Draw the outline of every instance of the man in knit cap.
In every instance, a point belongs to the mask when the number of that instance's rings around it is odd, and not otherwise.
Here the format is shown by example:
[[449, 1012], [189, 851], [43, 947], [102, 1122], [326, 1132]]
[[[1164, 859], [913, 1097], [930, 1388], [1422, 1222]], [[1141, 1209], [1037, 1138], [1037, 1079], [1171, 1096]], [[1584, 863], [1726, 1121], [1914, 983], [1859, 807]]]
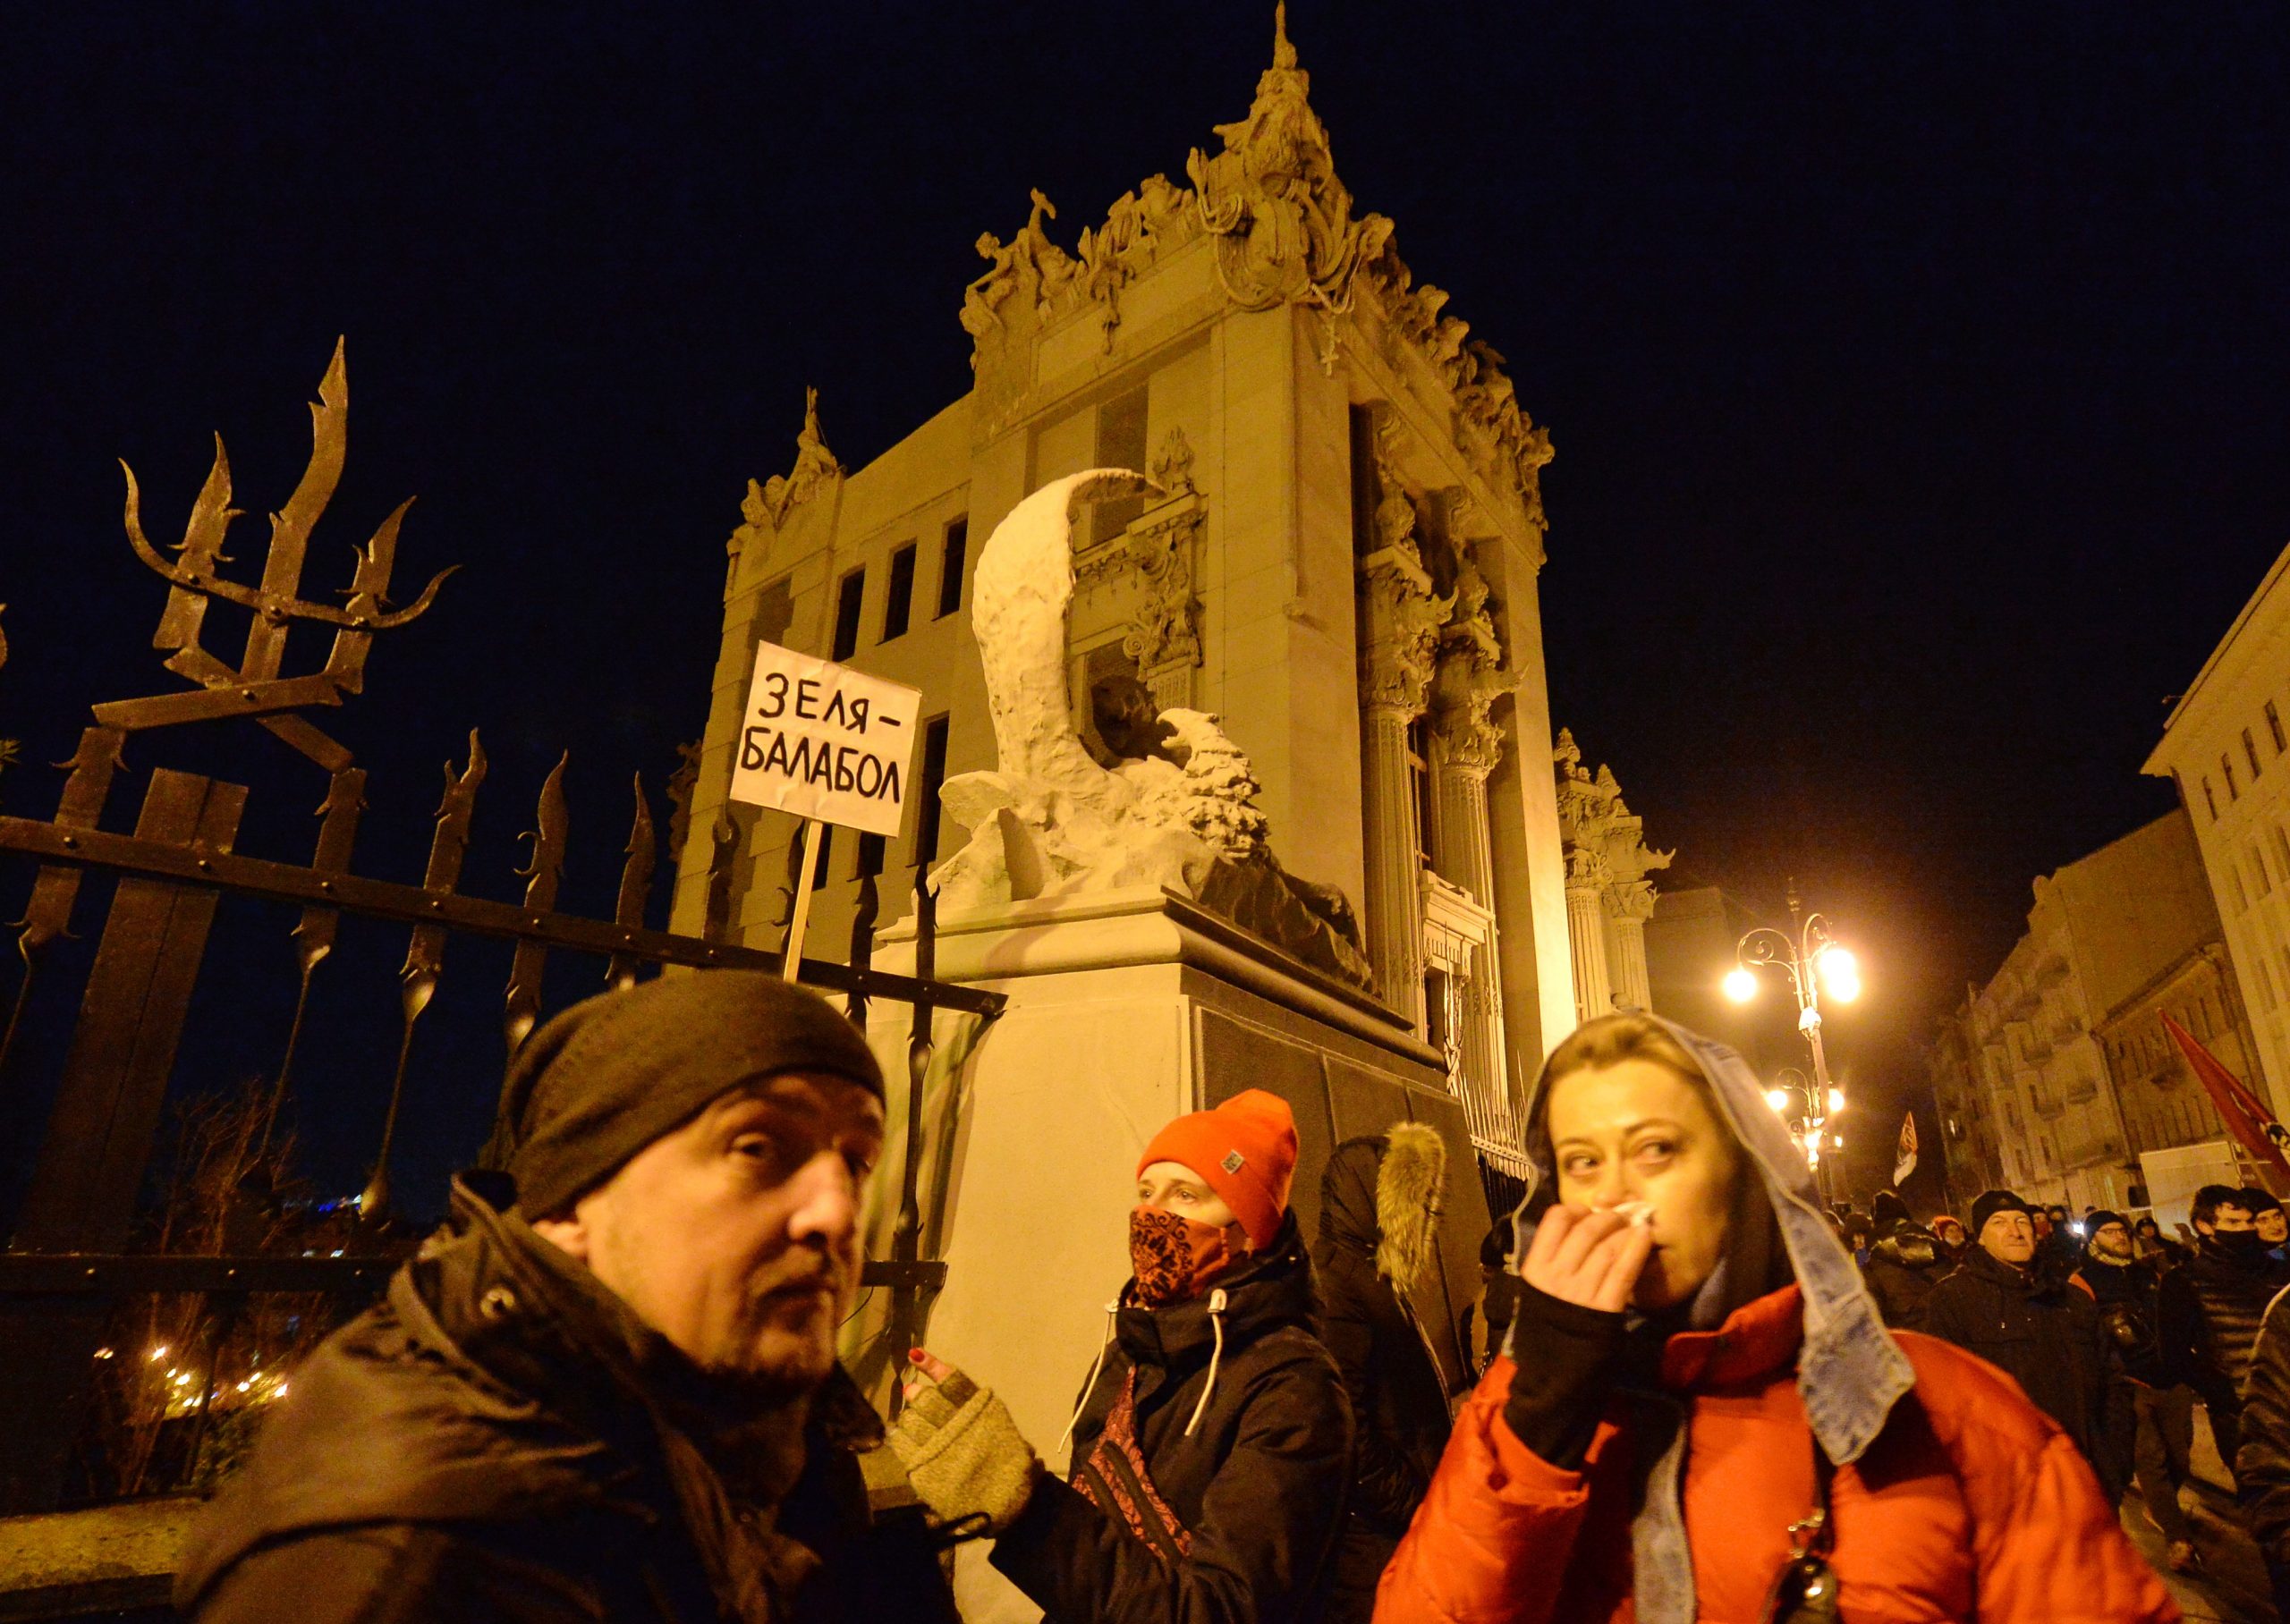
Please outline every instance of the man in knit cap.
[[835, 1337], [860, 1285], [858, 1204], [882, 1144], [882, 1077], [856, 1028], [813, 994], [763, 974], [720, 971], [662, 978], [580, 1003], [542, 1028], [520, 1052], [504, 1090], [500, 1134], [506, 1171], [457, 1179], [449, 1226], [392, 1278], [385, 1300], [334, 1333], [299, 1369], [251, 1456], [199, 1525], [177, 1578], [177, 1606], [202, 1624], [457, 1619], [727, 1620], [954, 1618], [930, 1532], [870, 1409], [835, 1361]]
[[[1112, 1335], [1086, 1379], [1072, 1425], [1069, 1476], [1036, 1476], [1024, 1507], [1000, 1531], [992, 1562], [1056, 1624], [1141, 1624], [1173, 1620], [1244, 1620], [1273, 1624], [1315, 1616], [1348, 1480], [1353, 1420], [1336, 1363], [1314, 1334], [1312, 1265], [1287, 1203], [1298, 1151], [1293, 1120], [1285, 1101], [1258, 1089], [1163, 1127], [1140, 1156], [1128, 1233], [1132, 1273], [1113, 1313]], [[985, 1395], [960, 1373], [918, 1351], [919, 1374], [895, 1442], [912, 1459], [944, 1443], [932, 1428], [962, 1429]], [[939, 1493], [920, 1473], [915, 1486], [943, 1522], [979, 1509]]]

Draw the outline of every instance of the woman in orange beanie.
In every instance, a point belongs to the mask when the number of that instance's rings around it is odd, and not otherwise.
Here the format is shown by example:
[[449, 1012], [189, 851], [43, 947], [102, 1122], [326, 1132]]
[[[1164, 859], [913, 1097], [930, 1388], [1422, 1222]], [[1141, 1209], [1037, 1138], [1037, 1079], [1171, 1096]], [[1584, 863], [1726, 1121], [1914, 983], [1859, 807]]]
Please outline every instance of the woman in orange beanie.
[[[1256, 1089], [1166, 1125], [1141, 1155], [1128, 1234], [1133, 1273], [1111, 1312], [1111, 1336], [1086, 1379], [1068, 1432], [1073, 1444], [1068, 1478], [1039, 1475], [1025, 1509], [1000, 1533], [991, 1561], [1057, 1624], [1158, 1624], [1164, 1620], [1276, 1624], [1314, 1616], [1349, 1477], [1353, 1421], [1336, 1364], [1315, 1335], [1311, 1263], [1288, 1203], [1298, 1143], [1288, 1104]], [[917, 1362], [933, 1380], [954, 1373], [926, 1355]]]

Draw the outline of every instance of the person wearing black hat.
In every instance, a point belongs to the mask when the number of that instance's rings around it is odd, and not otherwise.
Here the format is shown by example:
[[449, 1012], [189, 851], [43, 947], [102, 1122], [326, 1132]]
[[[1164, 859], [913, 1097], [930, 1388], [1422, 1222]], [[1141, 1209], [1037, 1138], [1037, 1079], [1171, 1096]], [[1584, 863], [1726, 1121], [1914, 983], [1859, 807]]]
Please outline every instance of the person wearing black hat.
[[1862, 1273], [1887, 1327], [1896, 1329], [1920, 1329], [1926, 1298], [1949, 1268], [1932, 1231], [1914, 1222], [1904, 1201], [1894, 1190], [1879, 1190], [1870, 1202], [1875, 1238]]
[[2099, 1311], [2115, 1374], [2109, 1395], [2106, 1446], [2114, 1462], [2113, 1480], [2127, 1484], [2133, 1470], [2149, 1513], [2167, 1539], [2168, 1565], [2176, 1571], [2187, 1571], [2195, 1565], [2192, 1526], [2177, 1500], [2179, 1485], [2189, 1477], [2192, 1435], [2192, 1395], [2171, 1382], [2162, 1358], [2158, 1307], [2158, 1275], [2138, 1255], [2129, 1222], [2119, 1213], [2097, 1208], [2085, 1215], [2085, 1257], [2071, 1282], [2091, 1295]]
[[1978, 1354], [2015, 1378], [2029, 1398], [2065, 1432], [2094, 1468], [2112, 1500], [2121, 1489], [2104, 1446], [2108, 1357], [2091, 1297], [2038, 1268], [2032, 1208], [2010, 1190], [1991, 1189], [1972, 1204], [1973, 1248], [1963, 1264], [1936, 1285], [1926, 1300], [1921, 1331]]
[[449, 1224], [392, 1278], [385, 1299], [330, 1336], [299, 1368], [250, 1456], [197, 1526], [177, 1576], [176, 1607], [200, 1624], [480, 1618], [522, 1624], [614, 1620], [953, 1620], [933, 1535], [872, 1410], [835, 1362], [835, 1337], [860, 1285], [859, 1201], [883, 1141], [882, 1076], [858, 1030], [813, 994], [760, 973], [718, 971], [668, 977], [581, 1002], [548, 1023], [521, 1049], [505, 1087], [499, 1132], [506, 1170], [456, 1179]]

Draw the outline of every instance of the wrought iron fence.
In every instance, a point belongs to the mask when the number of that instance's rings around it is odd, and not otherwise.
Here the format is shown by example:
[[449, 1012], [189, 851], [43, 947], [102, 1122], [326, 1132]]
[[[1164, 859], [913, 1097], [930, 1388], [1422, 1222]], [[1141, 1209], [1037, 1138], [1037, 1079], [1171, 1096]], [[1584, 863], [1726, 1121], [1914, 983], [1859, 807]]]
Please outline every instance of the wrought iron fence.
[[[0, 1270], [0, 1513], [178, 1485], [209, 1475], [237, 1429], [291, 1383], [292, 1358], [370, 1298], [413, 1243], [392, 1188], [407, 1079], [456, 938], [494, 939], [513, 948], [499, 1019], [505, 1064], [537, 1025], [552, 956], [603, 960], [602, 984], [623, 987], [664, 967], [781, 969], [782, 955], [729, 939], [736, 836], [726, 817], [715, 829], [702, 935], [646, 927], [659, 841], [640, 778], [612, 919], [583, 918], [556, 908], [568, 842], [562, 759], [542, 784], [520, 903], [464, 894], [462, 870], [488, 759], [474, 732], [462, 766], [449, 769], [420, 885], [355, 875], [350, 859], [366, 800], [366, 771], [305, 713], [360, 693], [373, 639], [419, 619], [438, 597], [442, 574], [402, 609], [387, 601], [403, 504], [362, 546], [342, 607], [301, 596], [303, 554], [343, 469], [348, 398], [339, 346], [313, 406], [313, 454], [294, 492], [276, 515], [256, 587], [221, 574], [233, 486], [222, 443], [172, 558], [146, 539], [131, 469], [125, 522], [134, 553], [169, 585], [155, 644], [189, 689], [95, 705], [51, 818], [0, 817], [0, 870], [32, 871], [16, 942], [21, 968], [0, 1035], [0, 1099], [33, 1094], [27, 1020], [77, 999], [47, 1122]], [[297, 1200], [281, 1111], [308, 1064], [304, 1026], [346, 919], [407, 931], [387, 1105], [363, 1191], [340, 1204]], [[267, 1080], [211, 1102], [178, 1150], [168, 1192], [156, 1208], [143, 1195], [195, 987], [224, 901], [284, 905], [295, 918], [276, 964], [294, 983]], [[871, 968], [877, 883], [864, 875], [847, 964], [805, 958], [799, 978], [843, 998], [862, 1028], [873, 999], [912, 1005], [906, 1151], [892, 1258], [869, 1263], [866, 1282], [892, 1291], [888, 1335], [903, 1347], [945, 1268], [920, 1257], [916, 1153], [934, 1007], [995, 1016], [1000, 994], [934, 981], [931, 897], [918, 884], [915, 976]], [[253, 722], [327, 775], [314, 853], [301, 864], [235, 851], [247, 787], [165, 766], [150, 772], [131, 830], [106, 826], [131, 737], [233, 719]], [[76, 911], [93, 913], [103, 881], [114, 882], [93, 955], [78, 984], [55, 979]], [[248, 612], [249, 631], [235, 665], [202, 647], [208, 610], [219, 602]], [[283, 674], [287, 630], [297, 624], [333, 628], [330, 656], [316, 673]]]

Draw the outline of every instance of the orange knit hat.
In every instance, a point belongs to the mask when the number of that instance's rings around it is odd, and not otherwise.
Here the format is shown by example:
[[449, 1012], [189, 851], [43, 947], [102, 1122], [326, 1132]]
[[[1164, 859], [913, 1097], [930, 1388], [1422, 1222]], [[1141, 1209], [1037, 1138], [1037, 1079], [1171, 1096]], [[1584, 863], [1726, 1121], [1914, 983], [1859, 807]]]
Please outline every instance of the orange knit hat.
[[1230, 1206], [1255, 1247], [1267, 1246], [1279, 1230], [1287, 1204], [1299, 1148], [1293, 1114], [1287, 1102], [1264, 1090], [1249, 1088], [1212, 1109], [1179, 1117], [1164, 1127], [1149, 1144], [1137, 1166], [1140, 1174], [1154, 1162], [1176, 1162], [1195, 1172]]

